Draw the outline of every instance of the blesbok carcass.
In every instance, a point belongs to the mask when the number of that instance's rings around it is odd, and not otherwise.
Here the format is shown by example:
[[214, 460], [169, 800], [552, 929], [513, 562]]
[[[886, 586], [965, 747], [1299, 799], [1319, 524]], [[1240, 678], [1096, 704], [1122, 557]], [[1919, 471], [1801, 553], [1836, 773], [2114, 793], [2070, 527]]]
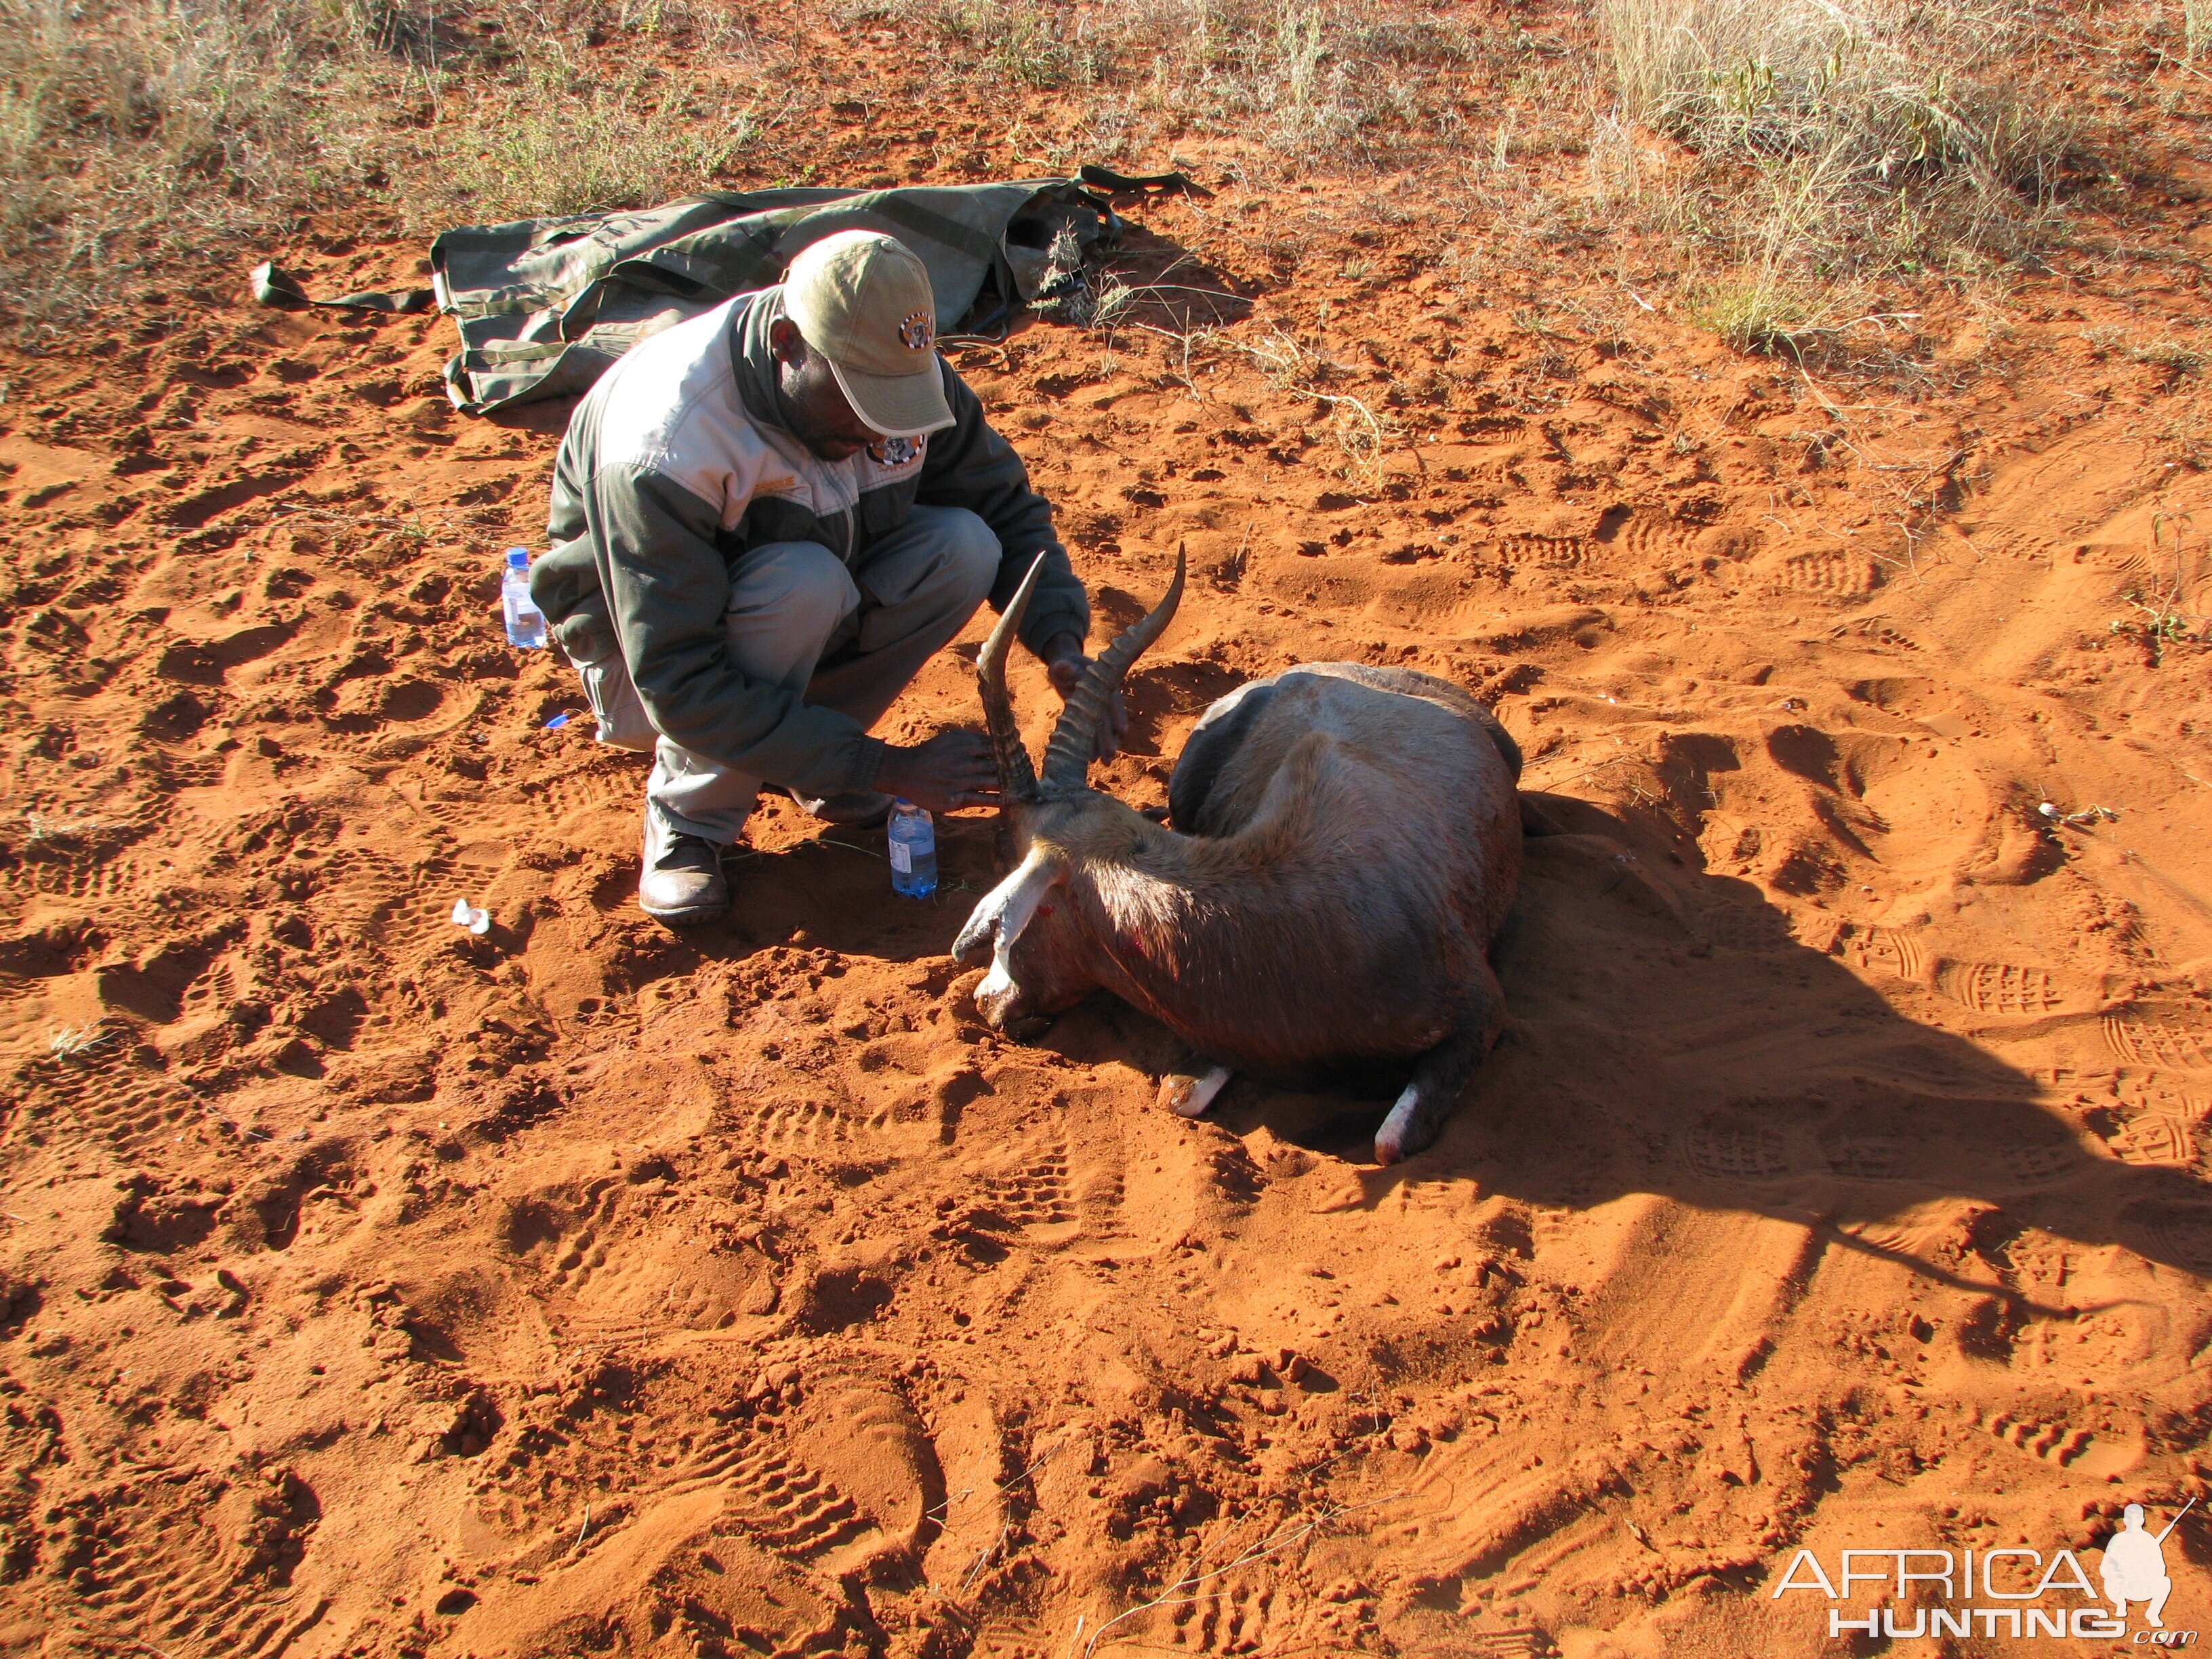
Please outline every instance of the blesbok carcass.
[[1200, 1062], [1163, 1080], [1161, 1099], [1188, 1117], [1202, 1114], [1235, 1069], [1292, 1085], [1407, 1079], [1375, 1139], [1376, 1160], [1388, 1164], [1431, 1145], [1504, 1024], [1504, 999], [1487, 955], [1514, 900], [1522, 865], [1518, 747], [1487, 711], [1457, 686], [1407, 670], [1338, 662], [1301, 665], [1237, 688], [1212, 705], [1192, 733], [1171, 775], [1169, 829], [1086, 785], [1098, 726], [1129, 666], [1165, 629], [1183, 590], [1182, 552], [1164, 599], [1096, 659], [1055, 725], [1039, 778], [1021, 741], [1005, 684], [1005, 659], [1030, 592], [1026, 579], [978, 656], [978, 680], [1018, 862], [975, 910], [953, 946], [959, 963], [992, 962], [975, 995], [986, 1022], [999, 1030], [1066, 1008], [1101, 987], [1162, 1022], [1190, 1045]]

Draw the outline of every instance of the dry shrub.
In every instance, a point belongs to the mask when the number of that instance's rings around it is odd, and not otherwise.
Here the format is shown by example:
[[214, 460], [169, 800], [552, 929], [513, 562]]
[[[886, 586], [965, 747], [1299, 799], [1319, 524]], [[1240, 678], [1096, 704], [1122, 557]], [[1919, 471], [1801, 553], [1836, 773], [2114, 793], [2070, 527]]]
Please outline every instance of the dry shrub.
[[1819, 155], [1844, 180], [1890, 184], [1907, 178], [1956, 179], [1978, 191], [2045, 191], [2075, 145], [2075, 131], [2063, 106], [2022, 81], [2039, 44], [2034, 17], [2018, 0], [1861, 0], [1852, 7], [1821, 0], [1605, 0], [1604, 15], [1623, 112], [1707, 152], [1753, 158]]
[[1230, 0], [1170, 0], [1148, 10], [1153, 46], [1143, 94], [1147, 103], [1171, 120], [1209, 131], [1248, 133], [1278, 150], [1304, 156], [1321, 152], [1334, 162], [1358, 159], [1383, 143], [1448, 143], [1459, 135], [1449, 102], [1425, 96], [1425, 70], [1459, 64], [1474, 50], [1469, 38], [1453, 25], [1363, 4], [1322, 4], [1317, 0], [1277, 0], [1272, 4], [1237, 3]]

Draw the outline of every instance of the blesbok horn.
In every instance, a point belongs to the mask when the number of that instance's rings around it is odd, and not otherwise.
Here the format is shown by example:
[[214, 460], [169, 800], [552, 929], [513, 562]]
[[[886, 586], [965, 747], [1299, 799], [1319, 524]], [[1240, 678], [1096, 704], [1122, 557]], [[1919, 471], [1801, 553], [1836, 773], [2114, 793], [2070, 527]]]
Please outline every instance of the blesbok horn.
[[976, 662], [978, 688], [993, 747], [1002, 794], [1010, 800], [1035, 801], [1039, 798], [1038, 783], [1012, 712], [1005, 678], [1006, 660], [1044, 560], [1041, 552], [1034, 561], [979, 653]]
[[1120, 635], [1090, 665], [1073, 696], [1068, 700], [1047, 745], [1042, 786], [1048, 795], [1071, 793], [1085, 787], [1088, 766], [1096, 749], [1097, 731], [1127, 672], [1140, 654], [1160, 637], [1174, 616], [1183, 589], [1187, 564], [1184, 545], [1178, 543], [1176, 574], [1164, 595], [1148, 614]]

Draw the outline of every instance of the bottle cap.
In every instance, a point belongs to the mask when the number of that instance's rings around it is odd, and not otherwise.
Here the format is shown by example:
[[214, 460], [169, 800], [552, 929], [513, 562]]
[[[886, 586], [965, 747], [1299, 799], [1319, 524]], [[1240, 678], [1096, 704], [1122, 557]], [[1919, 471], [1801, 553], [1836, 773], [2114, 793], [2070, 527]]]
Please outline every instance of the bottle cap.
[[529, 552], [527, 547], [515, 546], [506, 549], [505, 562], [509, 568], [526, 568], [529, 562]]
[[917, 810], [914, 803], [902, 798], [893, 797], [895, 807], [908, 811]]

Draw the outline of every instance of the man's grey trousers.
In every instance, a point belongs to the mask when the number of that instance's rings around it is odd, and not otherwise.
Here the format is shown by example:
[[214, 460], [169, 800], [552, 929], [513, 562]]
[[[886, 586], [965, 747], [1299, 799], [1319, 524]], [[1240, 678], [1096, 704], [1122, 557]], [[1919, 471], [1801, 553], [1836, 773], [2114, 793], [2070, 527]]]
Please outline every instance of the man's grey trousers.
[[[737, 563], [724, 620], [733, 665], [749, 678], [804, 694], [806, 702], [842, 711], [867, 728], [878, 720], [931, 655], [953, 640], [987, 597], [999, 573], [1002, 554], [997, 536], [979, 516], [965, 508], [916, 506], [903, 526], [873, 544], [860, 567], [848, 570], [827, 547], [805, 540], [763, 544]], [[599, 723], [598, 741], [656, 755], [646, 790], [646, 860], [649, 869], [673, 835], [693, 835], [720, 846], [734, 842], [755, 804], [762, 780], [721, 766], [655, 731], [619, 654], [578, 671]]]

